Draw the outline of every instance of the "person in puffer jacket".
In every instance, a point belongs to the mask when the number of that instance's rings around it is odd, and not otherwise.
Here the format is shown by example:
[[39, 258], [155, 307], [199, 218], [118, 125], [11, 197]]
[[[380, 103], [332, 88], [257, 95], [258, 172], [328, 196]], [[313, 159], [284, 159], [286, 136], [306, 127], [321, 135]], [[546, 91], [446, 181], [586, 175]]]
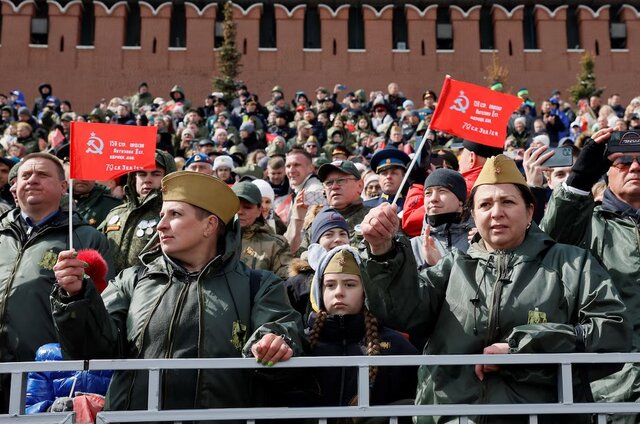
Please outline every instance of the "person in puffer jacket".
[[[77, 393], [93, 393], [105, 396], [113, 372], [108, 370], [100, 371], [67, 371], [33, 372], [28, 373], [25, 405], [27, 414], [46, 412], [56, 399], [60, 397], [72, 397]], [[42, 346], [37, 350], [35, 360], [39, 362], [50, 361], [59, 361], [63, 360], [62, 352], [59, 343], [49, 343]]]

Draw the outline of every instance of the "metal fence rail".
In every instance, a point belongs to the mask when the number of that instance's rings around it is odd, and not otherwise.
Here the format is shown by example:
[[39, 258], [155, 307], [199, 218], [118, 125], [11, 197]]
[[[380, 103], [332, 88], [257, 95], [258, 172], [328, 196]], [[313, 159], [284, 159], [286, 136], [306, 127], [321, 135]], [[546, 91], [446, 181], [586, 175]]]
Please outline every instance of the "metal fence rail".
[[[616, 353], [606, 354], [567, 354], [470, 355], [395, 356], [301, 357], [277, 364], [274, 368], [341, 367], [358, 367], [358, 405], [349, 407], [261, 408], [232, 408], [177, 410], [160, 410], [161, 398], [162, 370], [174, 369], [250, 369], [263, 368], [252, 359], [244, 358], [206, 359], [149, 359], [0, 363], [0, 374], [11, 374], [11, 393], [9, 414], [0, 415], [0, 423], [64, 423], [73, 422], [73, 414], [63, 413], [24, 415], [24, 397], [27, 372], [37, 371], [112, 370], [145, 370], [149, 371], [148, 409], [140, 411], [103, 411], [98, 416], [98, 423], [131, 422], [162, 422], [212, 420], [244, 420], [251, 424], [257, 419], [290, 419], [313, 418], [324, 424], [328, 418], [355, 417], [389, 417], [389, 423], [396, 423], [398, 417], [435, 415], [460, 417], [460, 423], [469, 422], [467, 417], [478, 415], [528, 415], [530, 424], [537, 423], [539, 415], [556, 414], [595, 414], [599, 424], [605, 424], [607, 414], [621, 414], [640, 413], [640, 403], [573, 403], [572, 364], [640, 363], [640, 353]], [[531, 364], [558, 364], [558, 402], [545, 404], [435, 405], [397, 405], [369, 406], [369, 366], [462, 365], [472, 365], [476, 364], [526, 365]]]

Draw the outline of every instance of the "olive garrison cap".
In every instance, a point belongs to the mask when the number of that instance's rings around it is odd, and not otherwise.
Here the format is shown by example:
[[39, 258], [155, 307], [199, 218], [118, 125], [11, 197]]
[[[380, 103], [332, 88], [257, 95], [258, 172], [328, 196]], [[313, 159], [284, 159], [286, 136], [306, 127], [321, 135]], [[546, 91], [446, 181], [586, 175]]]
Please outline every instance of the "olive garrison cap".
[[473, 186], [473, 188], [483, 185], [490, 184], [518, 184], [527, 187], [526, 181], [524, 177], [518, 169], [514, 160], [502, 154], [490, 158], [486, 161], [478, 177]]
[[188, 171], [178, 171], [165, 176], [162, 180], [162, 185], [163, 201], [181, 201], [201, 208], [210, 212], [220, 218], [227, 224], [232, 220], [239, 208], [239, 199], [229, 186], [218, 178], [200, 173]]
[[360, 269], [352, 253], [348, 251], [344, 250], [340, 250], [331, 258], [326, 267], [323, 274], [333, 274], [333, 273], [354, 275], [361, 276]]

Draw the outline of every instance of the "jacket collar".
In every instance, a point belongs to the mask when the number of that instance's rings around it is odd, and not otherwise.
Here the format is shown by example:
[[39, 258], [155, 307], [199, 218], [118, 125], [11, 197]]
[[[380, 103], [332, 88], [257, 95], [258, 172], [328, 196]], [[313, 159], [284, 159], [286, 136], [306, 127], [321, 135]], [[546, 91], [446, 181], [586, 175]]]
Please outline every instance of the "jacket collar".
[[[507, 252], [526, 261], [534, 260], [539, 257], [541, 253], [547, 250], [556, 243], [552, 238], [545, 233], [533, 222], [528, 230], [523, 243]], [[474, 258], [481, 258], [485, 259], [496, 253], [487, 251], [485, 244], [478, 233], [475, 235], [469, 248], [467, 254]]]
[[607, 211], [615, 213], [623, 216], [624, 217], [629, 217], [633, 219], [637, 222], [640, 222], [640, 209], [633, 208], [632, 206], [625, 202], [614, 194], [608, 187], [604, 192], [603, 197], [602, 208]]

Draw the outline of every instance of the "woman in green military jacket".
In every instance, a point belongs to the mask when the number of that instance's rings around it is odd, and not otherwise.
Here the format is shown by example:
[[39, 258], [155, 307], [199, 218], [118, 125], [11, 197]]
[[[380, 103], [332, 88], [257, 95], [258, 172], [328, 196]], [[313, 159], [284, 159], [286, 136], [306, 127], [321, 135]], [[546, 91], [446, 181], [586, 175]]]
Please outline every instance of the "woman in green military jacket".
[[[369, 256], [364, 262], [372, 281], [366, 288], [369, 309], [391, 327], [429, 338], [424, 354], [482, 354], [627, 351], [629, 347], [630, 329], [625, 319], [625, 308], [606, 271], [583, 249], [557, 243], [531, 223], [533, 212], [533, 198], [514, 162], [502, 154], [487, 161], [471, 193], [471, 210], [479, 232], [466, 253], [456, 251], [439, 260], [436, 248], [426, 261], [435, 265], [417, 274], [409, 243], [404, 239], [393, 240], [398, 222], [394, 206], [383, 205], [370, 212], [362, 226]], [[420, 372], [416, 404], [557, 403], [557, 366], [504, 366], [479, 364], [475, 366], [422, 366]], [[574, 375], [575, 401], [588, 401], [591, 397], [588, 382], [610, 372], [599, 367], [591, 367]], [[528, 423], [528, 417], [483, 416], [472, 418], [478, 423]], [[420, 423], [448, 423], [453, 417], [416, 417]], [[539, 422], [557, 422], [557, 417], [542, 416]]]

